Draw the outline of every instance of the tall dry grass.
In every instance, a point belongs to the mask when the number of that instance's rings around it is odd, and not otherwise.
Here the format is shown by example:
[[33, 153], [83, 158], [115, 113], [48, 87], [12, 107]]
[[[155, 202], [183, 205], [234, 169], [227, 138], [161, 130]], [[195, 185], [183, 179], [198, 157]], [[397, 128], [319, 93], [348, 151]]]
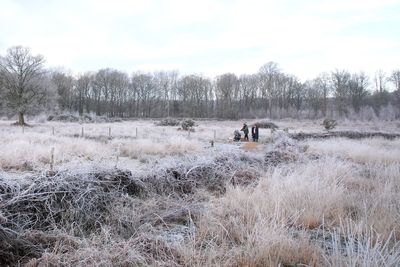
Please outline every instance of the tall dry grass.
[[[337, 139], [297, 142], [284, 137], [275, 139], [276, 144], [265, 144], [266, 140], [261, 140], [256, 149], [223, 141], [231, 135], [226, 132], [220, 136], [215, 147], [211, 148], [208, 141], [213, 138], [213, 129], [229, 131], [235, 129], [235, 122], [202, 122], [191, 136], [173, 129], [151, 126], [150, 121], [114, 124], [113, 140], [107, 138], [108, 130], [105, 124], [87, 126], [85, 137], [72, 137], [82, 127], [76, 124], [72, 130], [62, 124], [54, 137], [46, 124], [22, 133], [12, 127], [13, 135], [0, 129], [0, 202], [6, 200], [9, 206], [0, 206], [0, 235], [7, 232], [7, 238], [16, 238], [16, 244], [32, 244], [41, 249], [30, 261], [28, 256], [18, 262], [32, 266], [292, 266], [398, 266], [400, 261], [400, 140], [367, 139], [359, 140]], [[42, 173], [48, 167], [51, 147], [55, 147], [57, 175], [52, 178]], [[45, 212], [58, 215], [44, 219], [29, 210], [28, 203], [35, 207], [47, 207]], [[51, 190], [68, 192], [63, 198], [46, 197]], [[24, 222], [28, 218], [39, 218], [30, 225], [23, 223], [11, 229], [10, 223]], [[131, 174], [119, 177], [115, 165], [128, 169]], [[311, 130], [320, 126], [312, 121], [303, 124]], [[143, 128], [136, 140], [133, 124]], [[82, 221], [81, 225], [71, 223], [67, 220], [77, 217]], [[136, 186], [140, 187], [140, 194], [131, 192]], [[57, 216], [61, 216], [63, 225], [56, 221]], [[21, 233], [14, 234], [15, 229], [23, 229]], [[96, 211], [80, 217], [86, 211]], [[45, 225], [46, 229], [32, 226]]]
[[[197, 232], [181, 247], [191, 266], [268, 266], [304, 264], [310, 266], [398, 266], [400, 259], [400, 239], [399, 232], [400, 198], [397, 190], [400, 185], [399, 179], [393, 180], [393, 177], [400, 177], [400, 169], [391, 169], [386, 175], [363, 177], [363, 166], [335, 158], [325, 157], [316, 161], [271, 169], [260, 180], [257, 186], [244, 188], [230, 186], [224, 197], [213, 199], [208, 205], [208, 211], [199, 219]], [[369, 183], [371, 185], [354, 188], [354, 183]], [[369, 182], [361, 181], [369, 178]]]
[[390, 140], [386, 140], [378, 138], [361, 140], [352, 140], [340, 138], [336, 139], [313, 141], [308, 141], [309, 149], [309, 153], [314, 153], [345, 158], [349, 159], [356, 162], [366, 164], [383, 164], [387, 165], [400, 163], [400, 139]]

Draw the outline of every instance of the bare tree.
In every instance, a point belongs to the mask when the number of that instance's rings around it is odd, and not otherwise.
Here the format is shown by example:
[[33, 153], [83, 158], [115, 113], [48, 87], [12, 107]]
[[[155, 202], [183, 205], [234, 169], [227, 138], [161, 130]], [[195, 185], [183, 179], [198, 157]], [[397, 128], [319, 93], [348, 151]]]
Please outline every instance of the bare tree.
[[254, 112], [257, 108], [256, 102], [258, 95], [258, 88], [259, 80], [257, 74], [252, 74], [254, 75], [241, 75], [239, 81], [240, 105], [239, 103], [241, 113], [247, 115]]
[[217, 99], [219, 105], [218, 114], [219, 115], [224, 118], [230, 118], [232, 119], [238, 117], [238, 112], [234, 106], [234, 101], [238, 99], [239, 93], [239, 81], [236, 75], [232, 73], [227, 73], [217, 77], [215, 87]]
[[400, 69], [398, 70], [394, 70], [389, 78], [389, 81], [392, 82], [395, 87], [396, 92], [397, 91], [400, 91]]
[[317, 82], [319, 82], [315, 79], [311, 81], [306, 81], [304, 85], [306, 93], [307, 102], [309, 106], [313, 111], [313, 117], [317, 117], [318, 113], [321, 108], [323, 101], [323, 93], [322, 88], [318, 86]]
[[349, 84], [350, 78], [351, 76], [349, 72], [345, 70], [335, 70], [335, 71], [331, 73], [331, 78], [335, 99], [335, 103], [339, 113], [339, 116], [342, 116], [347, 113], [347, 104], [349, 93]]
[[259, 69], [260, 85], [261, 97], [263, 101], [265, 104], [265, 111], [270, 113], [269, 114], [271, 118], [272, 115], [272, 109], [273, 99], [272, 99], [275, 94], [276, 88], [276, 78], [280, 71], [276, 62], [268, 62]]
[[186, 114], [193, 117], [201, 117], [209, 114], [208, 110], [209, 102], [212, 97], [210, 94], [211, 92], [211, 81], [198, 75], [185, 75], [178, 81], [179, 90], [182, 94], [184, 100], [184, 104], [183, 109]]
[[73, 102], [73, 93], [75, 84], [75, 80], [72, 75], [67, 73], [64, 71], [54, 71], [51, 75], [51, 80], [55, 86], [58, 94], [58, 104], [61, 109], [71, 111]]
[[358, 113], [362, 104], [364, 99], [369, 93], [367, 88], [369, 83], [367, 75], [363, 72], [358, 73], [360, 74], [353, 74], [349, 82], [349, 92], [352, 105], [355, 111]]
[[110, 108], [109, 109], [110, 89], [111, 91], [110, 84], [110, 74], [112, 71], [112, 69], [106, 68], [107, 69], [102, 69], [97, 72], [94, 79], [94, 84], [96, 95], [96, 111], [97, 115], [101, 115], [108, 112]]
[[176, 99], [176, 90], [178, 75], [178, 71], [162, 71], [154, 73], [155, 84], [157, 88], [160, 105], [158, 105], [157, 110], [157, 114], [161, 116], [165, 115], [170, 116], [171, 110], [170, 105], [172, 100]]
[[155, 92], [156, 86], [153, 75], [149, 73], [143, 73], [137, 72], [132, 74], [131, 81], [131, 89], [135, 92], [136, 100], [136, 116], [143, 117], [150, 117], [151, 115], [153, 105], [152, 104], [156, 96]]
[[275, 87], [273, 98], [275, 104], [275, 108], [278, 109], [277, 112], [278, 117], [281, 118], [289, 115], [289, 111], [295, 102], [294, 99], [294, 94], [296, 90], [296, 86], [298, 82], [298, 78], [293, 75], [287, 74], [281, 72], [276, 75]]
[[82, 115], [84, 111], [84, 107], [86, 107], [86, 112], [90, 112], [91, 108], [90, 104], [91, 100], [91, 96], [90, 94], [91, 90], [91, 86], [93, 79], [93, 75], [90, 73], [86, 73], [84, 74], [79, 76], [76, 82], [75, 91], [75, 104], [77, 107], [79, 114]]
[[45, 59], [40, 55], [33, 56], [29, 48], [20, 46], [16, 46], [8, 49], [6, 56], [0, 58], [0, 72], [3, 82], [3, 87], [5, 91], [5, 96], [7, 103], [14, 111], [18, 112], [18, 124], [23, 125], [25, 124], [24, 116], [26, 112], [30, 110], [34, 105], [42, 102], [46, 94], [46, 89], [43, 83], [43, 79], [45, 75], [44, 66]]
[[394, 70], [391, 75], [389, 79], [389, 81], [393, 83], [395, 87], [395, 91], [394, 94], [396, 102], [396, 103], [400, 108], [400, 70]]
[[383, 93], [385, 90], [386, 85], [386, 81], [387, 81], [385, 72], [380, 69], [375, 73], [374, 81], [375, 80], [376, 91], [380, 93]]
[[128, 76], [126, 73], [116, 70], [107, 68], [99, 70], [94, 77], [93, 82], [93, 86], [92, 90], [96, 108], [96, 112], [99, 116], [104, 113], [112, 117], [116, 116], [116, 112], [121, 116], [121, 108], [128, 95], [128, 85], [129, 81]]
[[129, 81], [128, 75], [126, 73], [119, 71], [114, 71], [112, 74], [112, 81], [111, 85], [112, 91], [112, 98], [111, 96], [112, 101], [111, 116], [116, 116], [124, 117], [124, 103], [127, 97], [127, 96]]
[[328, 101], [328, 98], [331, 91], [330, 77], [328, 73], [324, 72], [325, 73], [321, 73], [315, 80], [315, 86], [317, 86], [319, 91], [321, 91], [323, 96], [322, 113], [324, 117], [326, 117]]
[[[382, 70], [377, 71], [371, 79], [363, 73], [352, 74], [344, 70], [337, 70], [330, 73], [322, 73], [314, 79], [302, 84], [295, 75], [281, 71], [276, 62], [269, 62], [261, 67], [257, 73], [238, 77], [231, 73], [222, 74], [212, 81], [206, 77], [191, 74], [180, 76], [177, 71], [162, 71], [151, 73], [136, 72], [129, 75], [123, 72], [108, 68], [102, 69], [94, 73], [87, 73], [76, 78], [65, 71], [44, 72], [44, 59], [40, 56], [32, 56], [28, 48], [14, 47], [9, 49], [8, 54], [0, 59], [0, 106], [2, 115], [10, 115], [9, 109], [4, 108], [6, 104], [19, 114], [19, 123], [23, 125], [25, 112], [34, 113], [40, 109], [77, 111], [81, 114], [95, 111], [97, 115], [141, 117], [155, 117], [178, 116], [231, 118], [265, 116], [276, 118], [307, 116], [313, 118], [324, 116], [329, 112], [333, 113], [335, 108], [340, 116], [346, 116], [350, 106], [358, 113], [364, 104], [374, 108], [375, 114], [386, 114], [387, 105], [396, 104], [395, 113], [400, 105], [400, 70], [394, 70], [388, 78]], [[393, 93], [386, 90], [386, 82], [392, 82], [396, 89]], [[371, 96], [368, 90], [369, 80], [377, 88]]]
[[296, 109], [296, 113], [297, 117], [299, 117], [299, 113], [303, 104], [303, 102], [305, 98], [306, 93], [305, 86], [301, 83], [297, 81], [293, 83], [294, 95], [294, 104]]
[[3, 115], [4, 108], [3, 108], [5, 104], [6, 104], [4, 100], [5, 98], [5, 92], [3, 84], [4, 82], [3, 83], [3, 78], [0, 72], [0, 115]]
[[108, 106], [109, 114], [112, 117], [117, 116], [115, 115], [123, 116], [123, 112], [121, 108], [123, 100], [125, 97], [129, 81], [128, 76], [126, 73], [116, 70], [110, 70], [107, 75], [107, 87], [109, 91], [109, 102]]
[[377, 113], [379, 113], [382, 106], [386, 106], [389, 102], [390, 100], [390, 96], [387, 90], [386, 89], [386, 83], [388, 79], [387, 78], [385, 72], [383, 72], [380, 68], [375, 74], [374, 80], [376, 89], [373, 95], [373, 105], [376, 112]]

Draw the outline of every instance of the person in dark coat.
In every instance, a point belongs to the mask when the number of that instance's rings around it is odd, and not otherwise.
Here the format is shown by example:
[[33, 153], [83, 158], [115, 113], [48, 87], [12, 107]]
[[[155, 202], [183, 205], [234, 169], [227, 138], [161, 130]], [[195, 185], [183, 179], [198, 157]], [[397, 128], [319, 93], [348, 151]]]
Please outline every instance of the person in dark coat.
[[248, 135], [249, 131], [248, 127], [246, 123], [244, 123], [242, 129], [240, 130], [244, 132], [244, 140], [248, 140], [247, 141], [249, 140]]
[[252, 139], [253, 143], [254, 142], [256, 141], [255, 136], [255, 125], [253, 125], [251, 129]]
[[[259, 136], [259, 128], [257, 122], [254, 127], [253, 125], [254, 130], [253, 141], [258, 142]], [[253, 134], [253, 129], [252, 132]]]

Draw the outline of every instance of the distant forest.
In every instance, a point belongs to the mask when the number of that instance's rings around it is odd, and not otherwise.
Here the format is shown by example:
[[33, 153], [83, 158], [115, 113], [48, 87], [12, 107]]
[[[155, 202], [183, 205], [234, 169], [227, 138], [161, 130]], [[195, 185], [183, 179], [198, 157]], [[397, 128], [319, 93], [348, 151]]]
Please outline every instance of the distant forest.
[[373, 77], [367, 76], [364, 72], [352, 73], [344, 69], [337, 69], [327, 73], [322, 73], [314, 79], [302, 82], [294, 75], [283, 72], [275, 62], [269, 62], [262, 66], [257, 73], [238, 76], [232, 73], [224, 73], [212, 79], [201, 75], [181, 75], [176, 71], [143, 72], [139, 71], [128, 74], [123, 71], [107, 68], [75, 75], [67, 71], [46, 69], [44, 56], [32, 54], [29, 48], [18, 46], [9, 48], [6, 54], [0, 56], [0, 111], [2, 116], [12, 116], [19, 115], [19, 122], [24, 124], [24, 115], [45, 112], [49, 114], [66, 113], [91, 113], [101, 116], [131, 118], [187, 117], [231, 119], [265, 117], [274, 119], [287, 118], [321, 118], [380, 119], [391, 120], [400, 118], [400, 69], [388, 73], [378, 70]]

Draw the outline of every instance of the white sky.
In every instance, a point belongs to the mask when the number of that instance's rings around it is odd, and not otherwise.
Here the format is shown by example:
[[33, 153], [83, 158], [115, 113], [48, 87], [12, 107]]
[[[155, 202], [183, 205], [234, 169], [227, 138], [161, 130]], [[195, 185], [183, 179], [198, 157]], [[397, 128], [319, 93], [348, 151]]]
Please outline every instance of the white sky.
[[227, 72], [239, 74], [257, 72], [261, 66], [269, 61], [276, 61], [283, 71], [294, 74], [303, 80], [313, 78], [323, 71], [330, 71], [336, 68], [373, 73], [379, 68], [387, 72], [400, 68], [400, 1], [384, 0], [354, 0], [318, 1], [314, 0], [296, 1], [209, 0], [130, 0], [116, 0], [110, 1], [88, 0], [51, 1], [39, 0], [0, 0], [0, 54], [4, 55], [9, 47], [16, 45], [29, 46], [33, 52], [44, 55], [49, 67], [64, 67], [76, 73], [110, 67], [129, 72], [135, 71], [178, 70], [182, 73], [197, 73], [212, 77]]

